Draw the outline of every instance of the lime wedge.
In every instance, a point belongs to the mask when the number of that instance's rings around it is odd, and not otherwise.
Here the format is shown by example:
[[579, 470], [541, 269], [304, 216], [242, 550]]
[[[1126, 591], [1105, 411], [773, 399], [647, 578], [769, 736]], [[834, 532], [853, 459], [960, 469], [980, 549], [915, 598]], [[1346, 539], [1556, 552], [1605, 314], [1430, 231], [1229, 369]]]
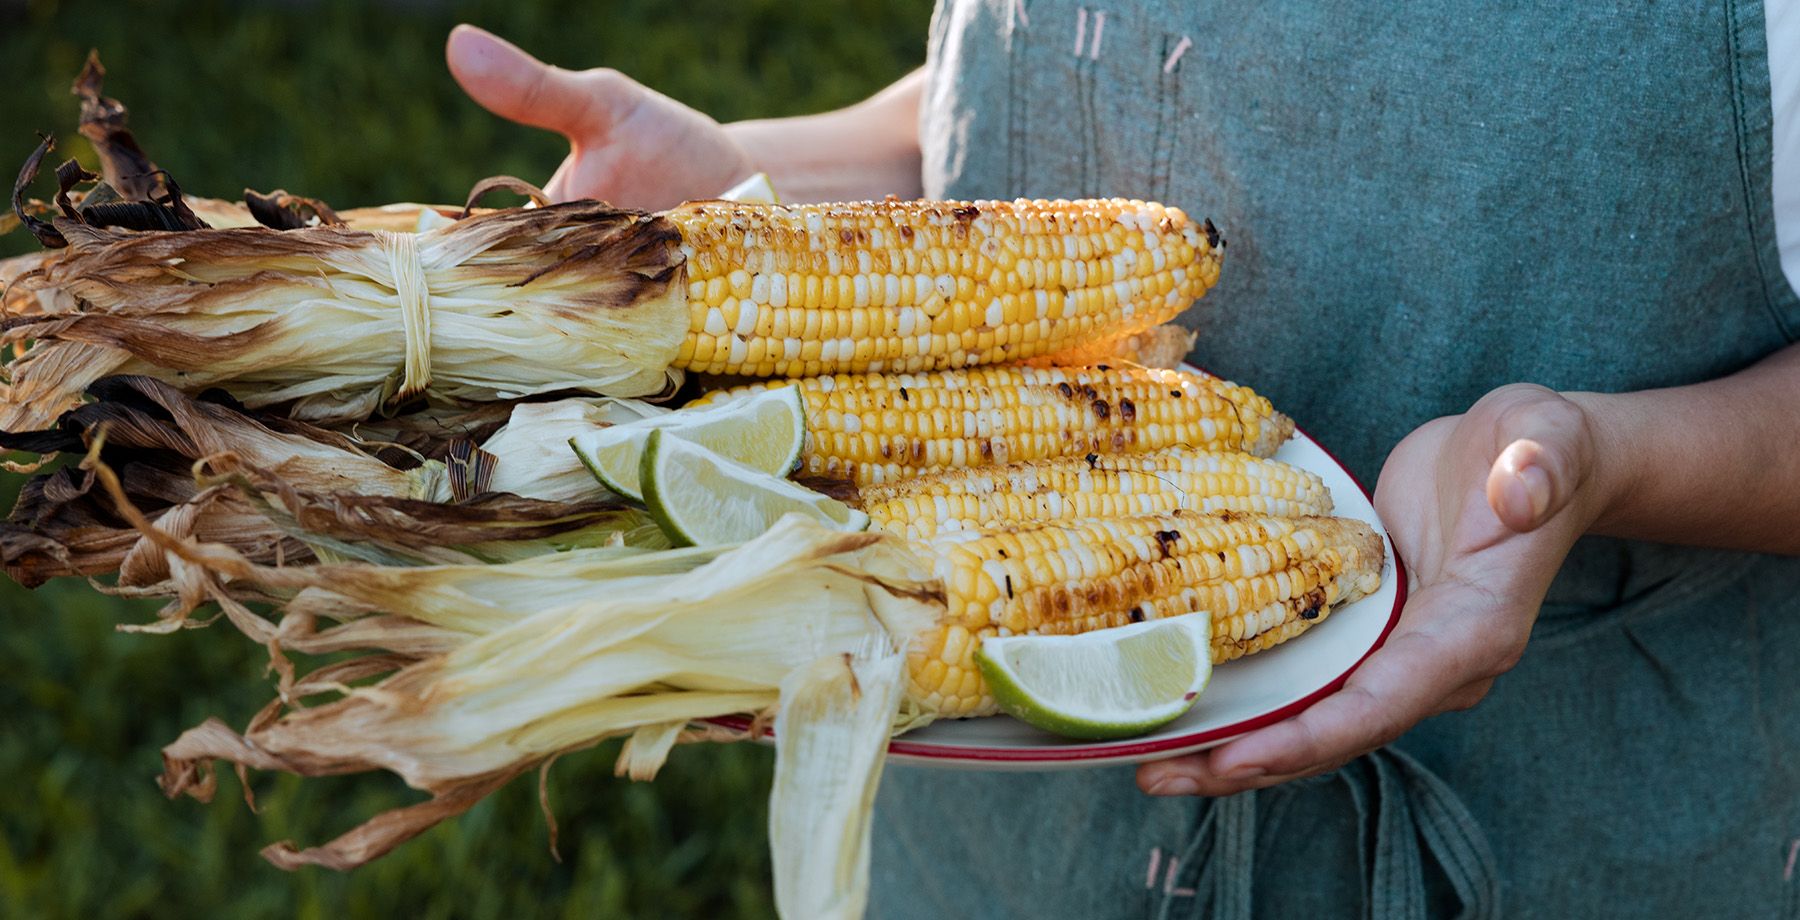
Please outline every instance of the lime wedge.
[[643, 500], [639, 479], [642, 454], [649, 434], [662, 428], [679, 438], [705, 447], [725, 457], [764, 472], [784, 476], [796, 466], [804, 441], [804, 406], [798, 386], [785, 386], [719, 405], [696, 409], [687, 409], [584, 432], [568, 441], [582, 462], [608, 490], [634, 500]]
[[669, 428], [650, 431], [643, 453], [640, 476], [646, 508], [676, 546], [738, 543], [761, 535], [786, 514], [800, 513], [834, 528], [850, 531], [866, 530], [870, 520], [864, 512], [777, 475], [731, 460], [702, 446], [676, 436]]
[[725, 200], [752, 203], [778, 204], [780, 200], [767, 174], [759, 171], [723, 193], [719, 197]]
[[1157, 728], [1186, 713], [1211, 679], [1210, 618], [1204, 613], [1195, 613], [1069, 636], [1016, 635], [984, 639], [974, 658], [1002, 710], [1035, 727], [1071, 738], [1104, 739], [1127, 737]]

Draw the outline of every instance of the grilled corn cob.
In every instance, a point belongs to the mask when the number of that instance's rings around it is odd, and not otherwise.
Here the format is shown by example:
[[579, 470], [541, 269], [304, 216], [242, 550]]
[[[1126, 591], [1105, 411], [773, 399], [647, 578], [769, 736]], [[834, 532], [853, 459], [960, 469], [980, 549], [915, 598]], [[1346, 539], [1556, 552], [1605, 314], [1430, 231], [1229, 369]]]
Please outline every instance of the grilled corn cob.
[[794, 206], [703, 201], [654, 215], [585, 202], [481, 213], [420, 234], [316, 225], [280, 232], [253, 227], [138, 234], [77, 224], [65, 227], [69, 248], [26, 282], [32, 308], [0, 321], [0, 344], [20, 350], [0, 395], [0, 430], [42, 428], [77, 400], [86, 383], [118, 371], [151, 374], [192, 391], [221, 386], [250, 406], [285, 404], [300, 418], [340, 420], [366, 417], [380, 407], [415, 397], [485, 401], [568, 389], [628, 397], [663, 392], [682, 369], [727, 374], [795, 376], [868, 371], [920, 371], [1026, 359], [1151, 327], [1180, 313], [1218, 279], [1222, 250], [1217, 230], [1162, 205], [1122, 200], [1021, 202], [882, 202]]
[[992, 714], [996, 707], [972, 659], [982, 639], [997, 634], [1072, 634], [1203, 610], [1212, 614], [1212, 659], [1221, 663], [1280, 644], [1324, 619], [1335, 608], [1377, 589], [1385, 550], [1381, 538], [1364, 523], [1344, 518], [1286, 518], [1175, 513], [1085, 520], [1043, 526], [943, 534], [927, 542], [947, 594], [947, 612], [908, 652], [909, 695], [930, 712], [951, 717]]
[[1287, 517], [1330, 514], [1332, 496], [1316, 474], [1280, 462], [1238, 453], [1197, 451], [1178, 447], [1138, 454], [1050, 459], [989, 467], [943, 471], [860, 488], [857, 502], [880, 530], [919, 540], [941, 532], [1091, 518], [1109, 518], [1181, 510], [1209, 513], [1225, 511]]
[[[860, 485], [895, 481], [922, 471], [1096, 454], [1138, 453], [1177, 445], [1201, 449], [1242, 451], [1261, 457], [1270, 456], [1293, 432], [1292, 422], [1250, 389], [1204, 374], [1137, 368], [1037, 368], [1006, 366], [920, 374], [836, 376], [800, 380], [807, 415], [802, 474], [850, 480]], [[701, 403], [735, 397], [788, 382], [764, 382], [708, 395]]]
[[931, 202], [913, 201], [773, 207], [714, 202], [685, 205], [666, 215], [680, 229], [688, 268], [689, 332], [674, 363], [704, 373], [758, 376], [810, 376], [842, 372], [915, 371], [993, 363], [1055, 352], [1093, 337], [1136, 332], [1175, 316], [1216, 282], [1220, 256], [1216, 232], [1160, 205], [1114, 199], [1099, 201]]

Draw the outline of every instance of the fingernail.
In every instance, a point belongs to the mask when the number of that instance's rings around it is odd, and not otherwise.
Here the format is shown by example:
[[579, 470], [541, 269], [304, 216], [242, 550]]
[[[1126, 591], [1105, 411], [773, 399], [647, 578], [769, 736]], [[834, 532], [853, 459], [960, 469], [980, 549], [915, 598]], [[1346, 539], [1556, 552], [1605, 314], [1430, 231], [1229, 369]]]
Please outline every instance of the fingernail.
[[1266, 774], [1266, 768], [1253, 764], [1246, 764], [1233, 769], [1223, 775], [1223, 779], [1234, 781], [1258, 778]]
[[1199, 784], [1191, 778], [1183, 776], [1177, 776], [1164, 779], [1152, 785], [1150, 789], [1150, 794], [1158, 796], [1171, 796], [1194, 795], [1199, 792]]
[[1541, 520], [1548, 508], [1551, 498], [1551, 483], [1547, 472], [1537, 465], [1529, 465], [1520, 469], [1517, 474], [1518, 478], [1523, 485], [1531, 508], [1531, 516], [1533, 521]]
[[477, 27], [463, 25], [453, 30], [450, 40], [451, 52], [459, 68], [466, 77], [477, 78], [484, 77], [496, 70], [501, 61], [509, 57], [513, 49], [506, 43], [490, 33]]

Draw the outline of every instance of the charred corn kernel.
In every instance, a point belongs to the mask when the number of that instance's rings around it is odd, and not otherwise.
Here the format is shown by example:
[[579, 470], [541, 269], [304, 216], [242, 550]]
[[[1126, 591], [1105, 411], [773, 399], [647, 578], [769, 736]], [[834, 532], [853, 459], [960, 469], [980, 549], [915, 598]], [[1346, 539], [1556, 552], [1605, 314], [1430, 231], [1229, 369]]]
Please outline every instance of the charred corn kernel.
[[[1004, 366], [915, 374], [862, 374], [757, 383], [707, 395], [700, 402], [731, 398], [773, 386], [794, 385], [802, 388], [808, 421], [801, 471], [807, 475], [846, 479], [861, 485], [900, 480], [928, 470], [1058, 458], [1137, 453], [1177, 446], [1269, 456], [1292, 434], [1293, 423], [1250, 389], [1205, 374], [1131, 367], [1049, 368]], [[857, 431], [846, 431], [844, 419], [857, 418]]]
[[[1178, 209], [1131, 199], [1076, 201], [896, 201], [790, 206], [721, 202], [686, 203], [664, 215], [680, 230], [686, 260], [693, 335], [730, 333], [741, 344], [716, 348], [702, 361], [699, 348], [684, 349], [678, 366], [700, 373], [788, 377], [864, 371], [920, 371], [998, 363], [1050, 354], [1092, 339], [1122, 336], [1150, 328], [1179, 314], [1216, 282], [1224, 245], [1210, 223], [1195, 223]], [[880, 338], [867, 346], [838, 345], [806, 358], [806, 344], [820, 337]], [[807, 321], [776, 323], [772, 314], [797, 309], [807, 312]], [[750, 317], [739, 322], [723, 316], [728, 301]]]
[[1384, 542], [1367, 524], [1349, 519], [1322, 517], [1284, 518], [1175, 512], [1170, 514], [1090, 519], [1030, 527], [942, 534], [925, 542], [936, 558], [936, 573], [946, 587], [948, 614], [911, 648], [908, 663], [909, 693], [939, 715], [953, 717], [991, 714], [996, 709], [972, 659], [981, 640], [994, 635], [1031, 634], [1068, 635], [1204, 610], [1212, 615], [1212, 658], [1219, 663], [1275, 646], [1323, 620], [1332, 610], [1378, 589], [1384, 557]]
[[861, 487], [858, 501], [879, 529], [917, 540], [942, 532], [1096, 517], [1116, 517], [1183, 510], [1207, 513], [1228, 511], [1286, 517], [1330, 514], [1331, 494], [1316, 474], [1279, 462], [1239, 453], [1170, 448], [1149, 453], [1052, 459], [995, 466], [930, 472], [915, 477]]

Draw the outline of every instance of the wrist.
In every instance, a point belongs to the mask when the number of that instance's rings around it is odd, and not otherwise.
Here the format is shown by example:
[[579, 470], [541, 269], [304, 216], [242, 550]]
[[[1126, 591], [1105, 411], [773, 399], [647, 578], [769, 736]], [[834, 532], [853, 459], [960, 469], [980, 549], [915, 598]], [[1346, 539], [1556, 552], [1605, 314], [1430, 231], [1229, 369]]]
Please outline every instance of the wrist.
[[1591, 450], [1587, 474], [1577, 490], [1575, 505], [1583, 532], [1608, 533], [1630, 500], [1640, 478], [1642, 453], [1633, 446], [1631, 408], [1628, 401], [1617, 394], [1586, 392], [1566, 392], [1561, 395], [1581, 411]]

